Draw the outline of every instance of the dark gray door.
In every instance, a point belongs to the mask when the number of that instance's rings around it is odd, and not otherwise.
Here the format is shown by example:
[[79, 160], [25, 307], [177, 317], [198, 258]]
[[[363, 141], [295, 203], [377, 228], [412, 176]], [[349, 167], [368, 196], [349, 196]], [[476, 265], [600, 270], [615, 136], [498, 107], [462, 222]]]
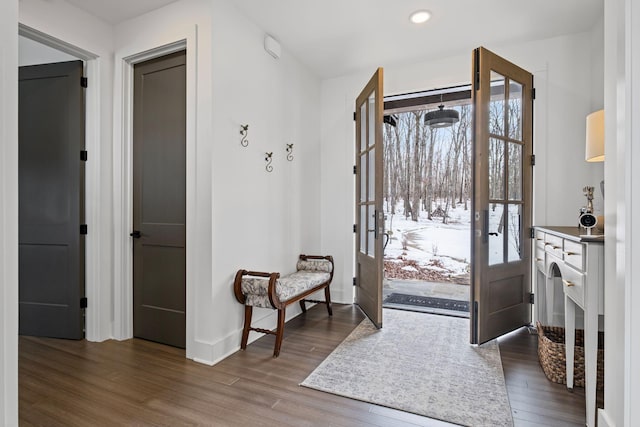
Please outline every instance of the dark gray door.
[[134, 336], [178, 347], [185, 348], [186, 269], [186, 52], [182, 51], [135, 65], [134, 71], [133, 178], [133, 226]]
[[84, 311], [81, 307], [81, 300], [84, 296], [84, 238], [79, 229], [84, 220], [84, 163], [81, 159], [81, 152], [84, 148], [84, 90], [81, 85], [83, 66], [81, 61], [21, 67], [19, 72], [19, 334], [75, 339], [84, 337]]

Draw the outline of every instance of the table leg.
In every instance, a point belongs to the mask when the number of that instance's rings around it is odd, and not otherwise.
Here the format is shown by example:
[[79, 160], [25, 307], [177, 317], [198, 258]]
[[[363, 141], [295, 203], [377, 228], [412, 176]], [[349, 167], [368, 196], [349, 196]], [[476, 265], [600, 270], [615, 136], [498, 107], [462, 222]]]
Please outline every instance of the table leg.
[[585, 389], [587, 427], [595, 427], [596, 395], [597, 372], [598, 318], [598, 313], [585, 313], [585, 326], [584, 330], [585, 338], [585, 346], [584, 350], [585, 358]]
[[575, 341], [575, 310], [576, 306], [573, 300], [565, 295], [565, 338], [566, 360], [566, 380], [568, 389], [572, 390], [574, 386], [574, 363]]

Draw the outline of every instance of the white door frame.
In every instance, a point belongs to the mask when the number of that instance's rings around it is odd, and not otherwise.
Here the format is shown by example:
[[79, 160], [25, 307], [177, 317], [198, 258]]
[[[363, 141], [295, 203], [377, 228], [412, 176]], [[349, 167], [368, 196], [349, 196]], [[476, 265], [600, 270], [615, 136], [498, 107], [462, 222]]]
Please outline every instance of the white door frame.
[[100, 287], [108, 285], [103, 283], [99, 273], [101, 261], [100, 257], [102, 244], [101, 229], [100, 225], [102, 222], [99, 205], [101, 167], [100, 148], [100, 59], [98, 55], [25, 25], [19, 24], [19, 35], [83, 60], [85, 64], [84, 75], [88, 78], [89, 84], [85, 92], [85, 148], [89, 154], [85, 169], [85, 220], [88, 225], [89, 232], [86, 236], [85, 245], [85, 291], [89, 304], [85, 312], [85, 336], [88, 341], [99, 341], [109, 338], [100, 333], [100, 326], [101, 312], [104, 308], [100, 296]]
[[114, 312], [113, 335], [115, 339], [121, 340], [133, 338], [133, 244], [129, 235], [132, 230], [133, 210], [133, 170], [132, 163], [133, 139], [133, 67], [138, 63], [185, 49], [187, 53], [186, 75], [187, 80], [186, 123], [186, 220], [186, 356], [191, 359], [193, 336], [194, 314], [192, 298], [195, 267], [194, 248], [195, 236], [194, 231], [196, 204], [195, 196], [196, 158], [196, 55], [196, 27], [192, 26], [181, 32], [180, 38], [161, 45], [149, 46], [136, 46], [117, 53], [115, 62], [116, 70], [114, 90], [114, 134], [113, 157], [114, 225]]

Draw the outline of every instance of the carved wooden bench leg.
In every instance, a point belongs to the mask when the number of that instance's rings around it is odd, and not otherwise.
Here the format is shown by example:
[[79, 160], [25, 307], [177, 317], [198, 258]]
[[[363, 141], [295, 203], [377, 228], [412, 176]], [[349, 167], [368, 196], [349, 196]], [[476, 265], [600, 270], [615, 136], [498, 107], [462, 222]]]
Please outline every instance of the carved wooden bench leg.
[[245, 314], [244, 325], [241, 344], [241, 349], [244, 350], [246, 349], [249, 334], [251, 326], [252, 312], [253, 306], [245, 305]]
[[326, 286], [325, 289], [325, 299], [328, 312], [329, 316], [332, 316], [332, 307], [330, 294], [330, 290], [329, 286]]
[[276, 333], [276, 337], [273, 357], [278, 357], [280, 352], [281, 347], [283, 338], [285, 322], [285, 312], [286, 308], [278, 309], [278, 321]]

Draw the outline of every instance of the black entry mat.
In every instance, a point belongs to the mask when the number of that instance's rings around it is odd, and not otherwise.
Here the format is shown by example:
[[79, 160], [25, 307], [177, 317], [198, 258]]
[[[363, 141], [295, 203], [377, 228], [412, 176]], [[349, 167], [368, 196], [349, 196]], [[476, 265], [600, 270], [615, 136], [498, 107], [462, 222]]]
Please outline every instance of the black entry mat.
[[457, 311], [465, 312], [469, 312], [469, 302], [442, 298], [401, 294], [397, 293], [392, 293], [384, 299], [383, 304], [389, 303], [409, 305]]

